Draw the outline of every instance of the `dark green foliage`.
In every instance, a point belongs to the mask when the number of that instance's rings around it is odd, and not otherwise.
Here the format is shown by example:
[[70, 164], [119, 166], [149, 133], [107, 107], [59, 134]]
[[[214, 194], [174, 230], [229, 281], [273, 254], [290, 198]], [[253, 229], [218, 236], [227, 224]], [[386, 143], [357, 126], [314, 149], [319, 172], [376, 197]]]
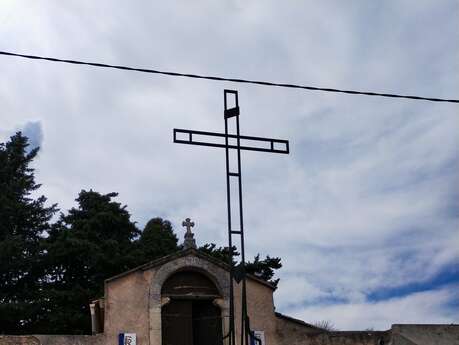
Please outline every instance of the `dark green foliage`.
[[53, 227], [45, 243], [47, 254], [45, 263], [47, 268], [47, 284], [46, 289], [48, 316], [48, 332], [69, 334], [90, 333], [90, 323], [89, 302], [94, 299], [103, 296], [104, 280], [115, 275], [134, 267], [138, 262], [138, 254], [134, 249], [133, 242], [141, 233], [130, 219], [130, 215], [124, 206], [111, 200], [118, 195], [114, 193], [103, 195], [96, 192], [82, 190], [76, 200], [79, 207], [70, 209], [67, 215], [61, 214], [59, 220]]
[[42, 314], [42, 310], [38, 302], [43, 288], [40, 280], [41, 272], [40, 258], [42, 253], [40, 246], [41, 235], [49, 228], [48, 222], [57, 210], [55, 205], [46, 208], [45, 204], [47, 199], [43, 196], [32, 197], [31, 193], [35, 192], [41, 186], [35, 183], [34, 169], [29, 166], [39, 151], [38, 147], [28, 151], [28, 139], [18, 132], [5, 144], [0, 142], [0, 333], [14, 334], [34, 332], [36, 325]]
[[170, 222], [161, 218], [152, 218], [146, 225], [141, 235], [139, 243], [139, 248], [142, 254], [143, 261], [147, 262], [160, 257], [167, 255], [176, 251], [179, 249], [177, 244], [178, 240], [176, 235], [174, 234], [172, 226]]
[[[281, 259], [278, 257], [274, 257], [266, 256], [265, 260], [260, 260], [260, 254], [258, 254], [253, 261], [246, 262], [246, 272], [255, 276], [259, 278], [269, 282], [275, 286], [277, 286], [279, 279], [272, 279], [275, 273], [275, 270], [282, 268]], [[206, 254], [214, 257], [224, 262], [229, 263], [230, 256], [228, 247], [218, 247], [213, 243], [203, 245], [199, 250]], [[236, 250], [236, 246], [233, 246], [234, 255], [237, 257], [239, 254]]]
[[254, 257], [254, 261], [250, 262], [250, 261], [246, 263], [246, 272], [253, 275], [257, 276], [257, 277], [269, 282], [275, 286], [277, 286], [279, 279], [272, 279], [275, 273], [274, 270], [280, 269], [282, 266], [280, 257], [273, 257], [273, 258], [268, 255], [264, 260], [260, 260], [260, 254]]
[[[199, 247], [199, 249], [198, 250], [219, 260], [229, 264], [230, 255], [229, 251], [229, 247], [217, 247], [215, 243], [208, 243], [203, 246]], [[236, 246], [233, 246], [234, 257], [235, 255], [236, 257], [240, 254], [237, 251], [237, 250]]]

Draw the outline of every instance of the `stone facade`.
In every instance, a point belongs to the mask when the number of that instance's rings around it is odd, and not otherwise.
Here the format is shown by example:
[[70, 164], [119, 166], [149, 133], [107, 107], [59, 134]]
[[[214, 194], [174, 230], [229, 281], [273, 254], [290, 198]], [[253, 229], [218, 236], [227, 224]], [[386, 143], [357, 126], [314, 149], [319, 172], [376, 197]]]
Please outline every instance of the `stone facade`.
[[163, 303], [161, 293], [161, 287], [165, 280], [174, 273], [180, 270], [195, 270], [203, 273], [213, 281], [221, 293], [223, 300], [218, 302], [222, 310], [222, 316], [227, 319], [229, 304], [229, 292], [227, 271], [217, 265], [201, 258], [194, 249], [190, 249], [178, 255], [174, 255], [151, 263], [134, 270], [107, 280], [105, 290], [105, 318], [104, 333], [108, 340], [116, 343], [119, 332], [137, 333], [138, 344], [161, 345], [161, 308]]
[[[227, 265], [192, 248], [185, 250], [138, 267], [132, 270], [106, 280], [103, 308], [104, 317], [94, 318], [104, 321], [103, 333], [92, 336], [58, 336], [45, 335], [23, 336], [0, 336], [0, 345], [117, 345], [119, 333], [136, 333], [138, 345], [161, 345], [162, 339], [161, 311], [163, 306], [169, 302], [170, 298], [161, 295], [162, 284], [176, 272], [185, 271], [198, 272], [208, 278], [215, 285], [219, 295], [212, 301], [221, 311], [223, 335], [228, 332], [229, 320], [229, 273]], [[247, 295], [249, 315], [252, 329], [264, 332], [265, 345], [435, 345], [459, 345], [459, 325], [394, 325], [391, 330], [379, 332], [328, 332], [299, 320], [275, 312], [273, 297], [274, 287], [268, 283], [250, 275], [247, 280]], [[236, 333], [240, 333], [239, 324], [241, 287], [234, 282], [236, 326]]]

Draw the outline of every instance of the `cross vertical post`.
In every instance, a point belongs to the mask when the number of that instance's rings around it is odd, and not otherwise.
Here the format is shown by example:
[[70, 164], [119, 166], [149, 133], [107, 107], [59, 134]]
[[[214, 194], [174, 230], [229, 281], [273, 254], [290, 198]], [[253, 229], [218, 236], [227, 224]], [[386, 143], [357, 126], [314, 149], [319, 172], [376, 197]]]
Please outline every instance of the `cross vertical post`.
[[[240, 345], [250, 345], [249, 338], [256, 341], [250, 328], [247, 305], [245, 254], [242, 191], [241, 156], [241, 150], [289, 154], [289, 144], [288, 140], [248, 136], [240, 135], [239, 117], [240, 113], [238, 98], [238, 92], [234, 90], [224, 90], [224, 119], [225, 133], [220, 133], [181, 129], [173, 129], [173, 137], [174, 143], [225, 148], [226, 168], [228, 231], [228, 241], [230, 273], [230, 309], [229, 332], [223, 337], [229, 339], [229, 345], [236, 345], [234, 290], [234, 280], [241, 285], [241, 330]], [[237, 209], [239, 216], [239, 226], [236, 230], [232, 215], [231, 186], [232, 179], [237, 181], [238, 204]], [[234, 264], [233, 236], [239, 236], [241, 257], [238, 268]], [[231, 154], [234, 150], [236, 154], [236, 171], [231, 171]], [[234, 123], [236, 133], [229, 133], [229, 121]], [[231, 95], [235, 105], [230, 108], [229, 103]], [[236, 139], [236, 144], [230, 143], [229, 139]], [[207, 141], [202, 138], [209, 138], [215, 139]], [[215, 141], [216, 137], [221, 141]]]
[[[248, 334], [247, 329], [248, 324], [246, 288], [245, 259], [244, 231], [243, 218], [242, 184], [241, 163], [241, 149], [240, 136], [239, 115], [240, 115], [237, 91], [228, 90], [224, 90], [224, 109], [225, 131], [226, 174], [227, 182], [228, 225], [228, 243], [230, 255], [230, 281], [232, 282], [234, 277], [233, 246], [233, 235], [240, 235], [240, 248], [241, 254], [240, 271], [242, 285], [241, 304], [241, 337], [240, 344], [248, 344]], [[234, 230], [233, 226], [231, 204], [231, 178], [237, 179], [238, 194], [239, 230]], [[230, 148], [228, 144], [229, 127], [228, 123], [231, 119], [235, 122], [236, 132], [236, 149]], [[236, 150], [237, 167], [237, 172], [232, 172], [230, 165], [230, 150]], [[235, 329], [234, 320], [234, 303], [231, 303], [230, 309], [230, 322], [234, 322], [231, 328]], [[230, 108], [228, 102], [230, 94], [234, 97], [234, 102], [235, 106]], [[230, 300], [234, 300], [233, 284], [230, 284]], [[234, 345], [235, 339], [233, 335], [231, 345]]]

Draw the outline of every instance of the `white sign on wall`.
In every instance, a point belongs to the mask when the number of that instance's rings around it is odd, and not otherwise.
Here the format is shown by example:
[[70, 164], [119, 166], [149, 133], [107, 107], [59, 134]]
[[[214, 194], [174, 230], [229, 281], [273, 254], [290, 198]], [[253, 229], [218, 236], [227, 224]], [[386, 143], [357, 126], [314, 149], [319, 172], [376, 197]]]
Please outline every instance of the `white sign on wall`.
[[136, 345], [136, 333], [120, 333], [119, 336], [119, 345]]
[[261, 342], [255, 340], [255, 339], [253, 340], [251, 345], [265, 345], [265, 340], [264, 331], [256, 331], [255, 329], [254, 334], [255, 338], [259, 339]]

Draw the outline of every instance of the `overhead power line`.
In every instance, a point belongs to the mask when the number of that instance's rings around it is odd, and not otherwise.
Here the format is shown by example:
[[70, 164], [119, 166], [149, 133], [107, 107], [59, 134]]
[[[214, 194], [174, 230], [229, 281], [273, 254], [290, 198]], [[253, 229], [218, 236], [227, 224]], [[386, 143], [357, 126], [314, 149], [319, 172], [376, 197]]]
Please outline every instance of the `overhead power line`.
[[222, 81], [270, 86], [289, 88], [302, 89], [306, 90], [350, 94], [355, 95], [376, 96], [381, 97], [398, 98], [436, 102], [440, 102], [459, 103], [459, 99], [448, 99], [428, 97], [424, 97], [412, 95], [407, 95], [361, 91], [341, 89], [317, 87], [304, 85], [272, 82], [256, 80], [210, 76], [195, 74], [166, 71], [151, 69], [137, 68], [119, 65], [114, 65], [102, 63], [89, 62], [77, 60], [63, 59], [32, 55], [28, 55], [9, 52], [4, 51], [0, 51], [0, 55], [19, 57], [37, 60], [42, 60], [72, 64], [84, 65], [96, 67], [117, 69], [131, 71], [181, 77], [218, 81]]

